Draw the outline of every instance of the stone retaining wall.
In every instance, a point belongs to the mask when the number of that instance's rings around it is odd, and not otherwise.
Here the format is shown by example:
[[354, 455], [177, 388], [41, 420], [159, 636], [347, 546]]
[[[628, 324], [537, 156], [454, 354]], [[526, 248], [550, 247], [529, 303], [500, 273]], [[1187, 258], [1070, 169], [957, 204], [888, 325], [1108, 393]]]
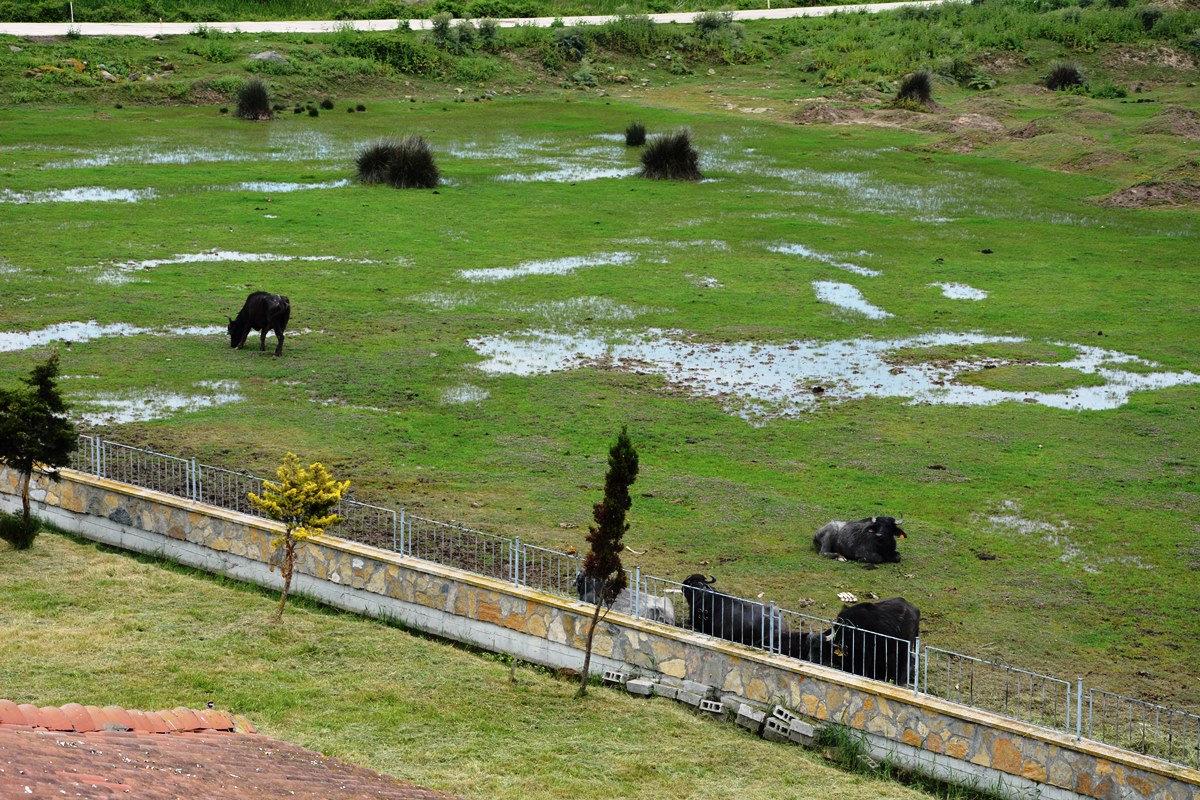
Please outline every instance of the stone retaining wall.
[[[611, 613], [595, 636], [593, 669], [619, 669], [678, 686], [707, 687], [712, 697], [781, 705], [814, 720], [835, 722], [861, 732], [873, 753], [948, 778], [1000, 790], [1004, 795], [1034, 798], [1097, 798], [1101, 800], [1200, 800], [1200, 771], [1015, 721], [842, 672], [747, 648], [656, 623]], [[551, 594], [330, 537], [321, 537], [299, 547], [294, 590], [343, 608], [399, 620], [414, 627], [549, 666], [579, 668], [591, 606]], [[271, 571], [271, 539], [282, 529], [275, 523], [64, 469], [60, 483], [37, 476], [31, 494], [38, 514], [87, 537], [269, 586], [280, 586], [279, 573]], [[19, 509], [17, 473], [0, 466], [0, 508]]]

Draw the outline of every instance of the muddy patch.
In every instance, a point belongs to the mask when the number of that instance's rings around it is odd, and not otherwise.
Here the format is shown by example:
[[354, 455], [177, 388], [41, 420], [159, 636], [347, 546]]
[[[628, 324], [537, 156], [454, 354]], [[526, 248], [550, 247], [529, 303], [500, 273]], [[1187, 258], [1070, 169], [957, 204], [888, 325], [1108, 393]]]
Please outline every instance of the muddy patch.
[[894, 315], [870, 303], [857, 288], [849, 284], [831, 281], [814, 281], [812, 284], [818, 301], [834, 305], [845, 310], [860, 314], [871, 319], [883, 319]]
[[1117, 191], [1105, 197], [1101, 202], [1103, 206], [1119, 208], [1139, 208], [1155, 206], [1188, 206], [1200, 204], [1200, 181], [1163, 181], [1140, 184]]
[[610, 252], [548, 260], [523, 262], [514, 267], [486, 268], [459, 271], [460, 277], [472, 282], [492, 282], [536, 275], [565, 275], [580, 269], [601, 266], [626, 265], [635, 262], [635, 256], [628, 252]]
[[106, 393], [75, 398], [72, 405], [72, 414], [82, 421], [92, 425], [103, 425], [120, 424], [168, 418], [177, 414], [236, 403], [245, 398], [239, 393], [237, 381], [200, 381], [193, 385], [194, 393], [184, 394], [151, 390], [142, 392]]
[[958, 283], [930, 283], [929, 287], [940, 289], [944, 297], [951, 299], [962, 299], [978, 301], [987, 298], [988, 292], [974, 288], [964, 284]]
[[1190, 373], [1133, 373], [1113, 367], [1125, 363], [1151, 364], [1135, 356], [1084, 346], [1068, 345], [1075, 357], [1052, 366], [1095, 373], [1105, 379], [1104, 384], [1057, 392], [1008, 391], [956, 383], [957, 375], [979, 368], [977, 362], [940, 359], [898, 366], [887, 359], [892, 351], [1027, 340], [1016, 337], [945, 333], [894, 340], [859, 339], [828, 342], [798, 341], [781, 345], [703, 342], [680, 331], [652, 329], [641, 332], [617, 332], [609, 335], [538, 330], [469, 340], [468, 344], [485, 359], [478, 366], [484, 373], [529, 376], [589, 367], [660, 376], [671, 390], [716, 399], [732, 414], [757, 423], [773, 417], [801, 415], [822, 405], [866, 398], [898, 398], [912, 404], [984, 406], [1007, 402], [1022, 402], [1075, 411], [1110, 409], [1124, 405], [1132, 392], [1172, 386], [1200, 384], [1200, 376]]
[[138, 327], [123, 323], [101, 324], [94, 320], [84, 322], [70, 322], [54, 324], [40, 330], [21, 332], [0, 332], [0, 352], [13, 352], [60, 342], [68, 346], [74, 344], [112, 336], [159, 335], [205, 336], [226, 334], [226, 328], [219, 326], [199, 326], [152, 329]]
[[846, 261], [840, 260], [834, 256], [813, 250], [802, 244], [794, 243], [784, 243], [767, 246], [769, 251], [778, 253], [796, 255], [830, 265], [843, 270], [866, 277], [876, 277], [882, 275], [880, 271]]
[[108, 202], [135, 203], [156, 198], [158, 194], [152, 189], [110, 189], [102, 187], [76, 187], [71, 189], [16, 192], [6, 189], [0, 190], [0, 203], [23, 204]]

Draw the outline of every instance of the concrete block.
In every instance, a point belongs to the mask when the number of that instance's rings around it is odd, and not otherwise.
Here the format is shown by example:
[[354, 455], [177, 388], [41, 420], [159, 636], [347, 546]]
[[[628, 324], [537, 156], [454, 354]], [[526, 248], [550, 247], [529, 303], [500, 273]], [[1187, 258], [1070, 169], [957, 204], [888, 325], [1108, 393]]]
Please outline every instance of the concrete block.
[[615, 670], [605, 670], [603, 674], [603, 682], [606, 684], [624, 684], [628, 679], [627, 673]]
[[764, 712], [742, 703], [738, 708], [736, 723], [741, 726], [756, 733], [761, 731], [766, 715]]
[[799, 720], [797, 716], [787, 709], [779, 705], [775, 705], [772, 710], [772, 716], [787, 725], [790, 725]]
[[786, 742], [790, 743], [792, 741], [789, 735], [789, 727], [775, 717], [767, 717], [762, 732], [762, 737], [767, 740], [779, 742]]
[[666, 685], [660, 683], [654, 685], [654, 692], [655, 696], [660, 696], [672, 699], [677, 699], [677, 695], [680, 690], [678, 687]]
[[701, 700], [699, 707], [699, 711], [706, 712], [719, 716], [724, 716], [724, 706], [720, 701], [706, 700]]
[[684, 679], [682, 682], [682, 688], [686, 691], [699, 695], [703, 698], [710, 698], [714, 693], [714, 688], [706, 684]]
[[649, 696], [653, 693], [655, 685], [653, 681], [646, 679], [634, 679], [625, 683], [625, 687], [629, 693], [641, 696]]
[[703, 698], [698, 694], [684, 690], [679, 690], [676, 697], [678, 701], [695, 707], [699, 705], [704, 698]]
[[813, 726], [803, 722], [798, 721], [788, 727], [788, 735], [791, 741], [806, 747], [812, 746], [816, 740], [816, 730]]

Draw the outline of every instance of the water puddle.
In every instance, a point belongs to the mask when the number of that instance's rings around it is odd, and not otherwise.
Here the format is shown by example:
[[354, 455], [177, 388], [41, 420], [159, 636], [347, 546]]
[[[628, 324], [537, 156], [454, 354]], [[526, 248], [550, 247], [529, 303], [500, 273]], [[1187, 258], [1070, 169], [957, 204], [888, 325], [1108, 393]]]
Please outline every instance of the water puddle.
[[113, 285], [122, 285], [131, 281], [131, 273], [162, 266], [197, 263], [250, 262], [326, 262], [368, 264], [377, 262], [359, 259], [350, 259], [334, 256], [301, 256], [264, 253], [250, 253], [213, 249], [206, 252], [176, 255], [169, 258], [119, 262], [74, 269], [78, 271], [100, 270], [95, 279], [98, 283]]
[[1077, 354], [1069, 361], [1047, 365], [1097, 374], [1105, 379], [1105, 384], [1055, 393], [1007, 391], [955, 383], [956, 376], [979, 368], [976, 363], [933, 358], [928, 362], [898, 366], [887, 358], [893, 350], [1025, 341], [1019, 337], [963, 333], [931, 334], [896, 340], [859, 339], [828, 342], [797, 341], [786, 345], [700, 342], [682, 332], [651, 329], [644, 332], [620, 332], [608, 336], [540, 330], [470, 340], [468, 344], [485, 359], [477, 366], [486, 373], [528, 376], [588, 367], [599, 367], [660, 376], [674, 389], [718, 399], [730, 413], [752, 421], [781, 416], [797, 416], [823, 404], [870, 398], [898, 398], [913, 404], [984, 406], [1007, 402], [1022, 402], [1075, 411], [1113, 409], [1125, 404], [1132, 392], [1200, 383], [1200, 376], [1190, 373], [1134, 373], [1110, 367], [1123, 363], [1149, 363], [1135, 356], [1084, 346], [1069, 345]]
[[982, 300], [987, 298], [989, 293], [987, 291], [976, 289], [967, 285], [958, 283], [930, 283], [929, 287], [941, 289], [943, 296], [950, 299]]
[[[92, 425], [121, 424], [167, 418], [178, 414], [235, 403], [245, 399], [238, 391], [237, 381], [225, 380], [221, 381], [201, 381], [193, 385], [200, 391], [194, 394], [181, 394], [151, 390], [143, 392], [107, 393], [78, 399], [73, 402], [73, 410], [77, 418]], [[80, 412], [76, 409], [87, 409]]]
[[459, 275], [466, 280], [474, 282], [492, 282], [533, 275], [564, 275], [579, 269], [598, 266], [625, 265], [633, 262], [636, 257], [630, 252], [611, 252], [549, 260], [524, 262], [514, 267], [472, 269], [459, 271]]
[[497, 176], [496, 180], [504, 182], [546, 182], [569, 183], [606, 179], [618, 179], [630, 177], [638, 173], [639, 168], [611, 167], [591, 167], [575, 164], [561, 163], [554, 168], [529, 174], [509, 173]]
[[313, 190], [342, 188], [351, 184], [349, 178], [315, 183], [251, 181], [227, 186], [215, 186], [207, 187], [211, 190], [259, 192], [266, 194], [277, 194]]
[[0, 203], [25, 204], [103, 202], [116, 202], [133, 203], [156, 198], [158, 194], [152, 189], [110, 189], [102, 187], [76, 187], [71, 189], [16, 192], [6, 189], [0, 190]]
[[474, 305], [479, 302], [479, 297], [472, 293], [434, 291], [412, 296], [410, 300], [429, 309], [447, 311]]
[[707, 276], [699, 276], [689, 273], [685, 275], [693, 285], [699, 288], [711, 289], [716, 288], [724, 288], [724, 284], [715, 278]]
[[554, 326], [576, 326], [582, 322], [598, 320], [609, 321], [631, 321], [645, 314], [659, 309], [641, 309], [618, 303], [604, 297], [578, 297], [560, 301], [549, 301], [531, 304], [503, 306], [503, 310], [511, 314], [540, 316]]
[[470, 384], [465, 384], [460, 386], [444, 389], [441, 394], [441, 404], [457, 404], [479, 403], [487, 399], [490, 395], [489, 391]]
[[892, 317], [892, 314], [868, 302], [857, 288], [849, 284], [830, 281], [813, 281], [812, 285], [819, 301], [831, 304], [853, 312], [859, 313], [871, 319], [882, 319]]
[[[445, 150], [449, 156], [465, 159], [484, 159], [496, 161], [511, 161], [520, 165], [523, 171], [500, 174], [495, 180], [504, 182], [552, 182], [567, 183], [606, 179], [620, 179], [635, 175], [639, 170], [637, 166], [614, 165], [614, 149], [610, 146], [578, 147], [577, 142], [569, 140], [533, 139], [508, 136], [495, 143], [483, 144], [475, 141], [452, 144]], [[601, 134], [593, 138], [609, 138], [610, 134]], [[623, 140], [623, 135], [613, 134], [618, 140]]]
[[770, 245], [767, 250], [778, 253], [797, 255], [823, 263], [866, 277], [876, 277], [882, 275], [880, 271], [837, 259], [833, 256], [815, 251], [801, 244], [790, 244]]
[[128, 164], [151, 165], [184, 165], [198, 163], [277, 161], [321, 161], [344, 160], [353, 154], [354, 146], [336, 143], [331, 137], [315, 132], [299, 132], [271, 133], [265, 150], [248, 146], [240, 148], [175, 147], [165, 141], [115, 148], [73, 159], [48, 163], [46, 169], [70, 169], [104, 167]]
[[1131, 567], [1146, 570], [1155, 569], [1155, 565], [1145, 563], [1137, 556], [1102, 557], [1090, 556], [1069, 534], [1075, 530], [1070, 522], [1063, 520], [1057, 523], [1027, 519], [1021, 516], [1022, 508], [1016, 501], [1006, 500], [1000, 503], [999, 513], [986, 517], [994, 532], [1004, 536], [1015, 534], [1036, 538], [1041, 542], [1060, 552], [1056, 560], [1064, 564], [1075, 563], [1085, 572], [1092, 574], [1100, 574], [1104, 566], [1116, 564], [1123, 568]]
[[198, 326], [157, 329], [142, 328], [123, 323], [100, 324], [93, 320], [85, 322], [70, 322], [55, 324], [39, 330], [24, 332], [0, 332], [0, 352], [11, 352], [29, 349], [61, 341], [68, 345], [113, 336], [154, 335], [160, 336], [169, 335], [196, 336], [224, 335], [228, 332], [224, 326]]

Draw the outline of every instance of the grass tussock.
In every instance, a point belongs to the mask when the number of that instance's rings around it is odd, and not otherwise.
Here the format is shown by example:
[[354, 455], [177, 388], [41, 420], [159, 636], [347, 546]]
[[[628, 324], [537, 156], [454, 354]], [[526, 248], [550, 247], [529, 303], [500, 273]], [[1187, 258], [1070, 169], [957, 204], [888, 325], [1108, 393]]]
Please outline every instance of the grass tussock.
[[644, 124], [635, 121], [629, 124], [625, 131], [625, 145], [632, 147], [639, 147], [645, 144], [646, 140], [646, 129]]
[[643, 167], [641, 176], [652, 179], [697, 181], [703, 177], [699, 169], [699, 154], [692, 145], [690, 133], [685, 130], [664, 135], [656, 138], [647, 146], [641, 157]]
[[422, 136], [412, 135], [399, 140], [386, 140], [369, 145], [356, 157], [356, 174], [361, 182], [370, 184], [385, 183], [396, 188], [435, 188], [440, 180], [440, 171], [428, 142]]
[[0, 511], [0, 540], [6, 541], [13, 550], [30, 550], [41, 528], [41, 522], [32, 516], [27, 524], [22, 514], [11, 514]]
[[933, 91], [934, 77], [931, 71], [922, 69], [908, 75], [900, 83], [896, 96], [896, 100], [902, 103], [910, 103], [922, 106], [929, 106], [933, 100]]
[[1056, 91], [1069, 89], [1083, 86], [1085, 82], [1083, 74], [1078, 65], [1070, 62], [1063, 62], [1053, 65], [1044, 80], [1045, 87]]
[[237, 92], [237, 103], [235, 115], [239, 118], [258, 121], [271, 119], [273, 115], [268, 88], [265, 82], [259, 78], [251, 78], [245, 82]]

